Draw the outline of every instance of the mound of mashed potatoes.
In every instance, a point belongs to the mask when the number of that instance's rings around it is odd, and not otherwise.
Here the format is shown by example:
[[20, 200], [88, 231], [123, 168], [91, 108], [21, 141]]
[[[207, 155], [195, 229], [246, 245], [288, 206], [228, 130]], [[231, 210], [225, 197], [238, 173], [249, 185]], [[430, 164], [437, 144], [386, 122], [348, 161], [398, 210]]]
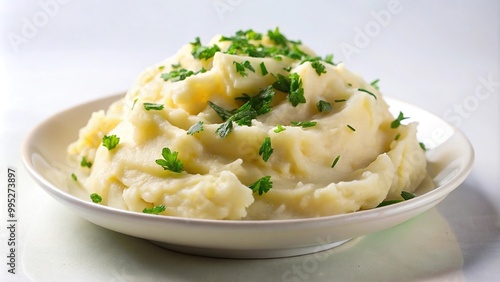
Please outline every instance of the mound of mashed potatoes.
[[104, 205], [126, 210], [189, 218], [245, 220], [285, 219], [317, 217], [347, 213], [374, 208], [384, 201], [401, 199], [402, 191], [413, 192], [424, 179], [426, 172], [426, 157], [416, 137], [417, 123], [403, 124], [404, 115], [393, 117], [376, 84], [366, 82], [359, 76], [347, 70], [343, 63], [335, 64], [330, 56], [320, 57], [299, 41], [290, 40], [277, 28], [261, 34], [252, 30], [240, 31], [231, 36], [216, 36], [205, 46], [198, 38], [184, 46], [173, 56], [143, 72], [124, 97], [114, 103], [107, 109], [93, 113], [87, 125], [80, 130], [78, 140], [68, 146], [68, 153], [77, 165], [78, 182]]

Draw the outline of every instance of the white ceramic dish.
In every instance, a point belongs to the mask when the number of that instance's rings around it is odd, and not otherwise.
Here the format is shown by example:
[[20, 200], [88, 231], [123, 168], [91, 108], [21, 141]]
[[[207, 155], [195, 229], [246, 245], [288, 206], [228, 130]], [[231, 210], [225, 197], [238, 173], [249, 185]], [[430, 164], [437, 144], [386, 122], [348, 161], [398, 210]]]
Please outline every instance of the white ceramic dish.
[[405, 202], [379, 208], [347, 214], [316, 218], [289, 220], [251, 221], [231, 221], [190, 219], [144, 214], [115, 209], [90, 202], [88, 193], [75, 186], [69, 175], [71, 170], [66, 163], [66, 149], [68, 144], [77, 138], [78, 130], [85, 125], [92, 112], [107, 108], [111, 103], [124, 95], [120, 94], [87, 103], [67, 110], [55, 115], [37, 126], [26, 139], [23, 148], [23, 161], [29, 173], [46, 192], [82, 217], [100, 226], [122, 233], [152, 241], [169, 249], [194, 254], [217, 257], [244, 258], [262, 258], [283, 257], [310, 253], [331, 248], [351, 239], [395, 226], [412, 218], [436, 205], [465, 180], [471, 169], [473, 161], [473, 149], [466, 137], [458, 130], [439, 118], [414, 106], [386, 97], [394, 115], [401, 111], [412, 120], [419, 122], [419, 138], [427, 145], [428, 171], [430, 178], [416, 191], [417, 197]]

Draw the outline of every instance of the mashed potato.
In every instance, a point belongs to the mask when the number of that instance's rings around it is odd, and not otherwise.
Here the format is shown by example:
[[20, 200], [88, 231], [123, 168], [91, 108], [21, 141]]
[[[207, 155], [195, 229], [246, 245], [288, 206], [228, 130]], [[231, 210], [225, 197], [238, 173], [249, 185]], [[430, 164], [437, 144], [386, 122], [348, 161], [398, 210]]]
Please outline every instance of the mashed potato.
[[376, 85], [365, 82], [361, 77], [347, 70], [343, 64], [334, 64], [331, 57], [320, 58], [299, 42], [289, 40], [276, 29], [263, 34], [252, 31], [240, 31], [230, 37], [215, 36], [207, 45], [202, 45], [199, 39], [183, 47], [173, 56], [143, 72], [133, 87], [107, 110], [94, 113], [85, 127], [80, 130], [79, 137], [68, 149], [69, 155], [79, 163], [78, 180], [90, 193], [98, 194], [102, 199], [101, 204], [132, 211], [182, 217], [213, 219], [282, 219], [326, 216], [374, 208], [387, 199], [401, 199], [401, 191], [413, 192], [425, 178], [427, 161], [416, 137], [416, 123], [399, 124], [405, 116], [392, 117]]

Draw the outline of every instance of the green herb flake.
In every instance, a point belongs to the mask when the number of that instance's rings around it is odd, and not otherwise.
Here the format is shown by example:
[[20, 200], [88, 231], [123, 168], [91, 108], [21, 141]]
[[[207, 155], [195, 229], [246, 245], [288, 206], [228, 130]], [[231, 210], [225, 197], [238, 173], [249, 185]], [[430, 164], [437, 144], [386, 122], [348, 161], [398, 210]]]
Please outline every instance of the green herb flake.
[[319, 112], [328, 112], [332, 110], [332, 107], [330, 103], [326, 101], [322, 100], [319, 100], [316, 105]]
[[292, 120], [291, 125], [293, 126], [300, 127], [304, 128], [313, 127], [317, 125], [317, 122], [310, 121], [298, 122], [293, 122]]
[[276, 133], [279, 133], [286, 130], [287, 129], [280, 124], [277, 124], [276, 127], [278, 128], [274, 129], [275, 134]]
[[155, 110], [162, 110], [164, 109], [164, 105], [162, 104], [151, 103], [145, 102], [147, 103], [143, 103], [143, 106], [146, 111]]
[[187, 130], [187, 134], [190, 135], [194, 135], [196, 133], [202, 132], [204, 130], [203, 127], [203, 123], [202, 121], [198, 121], [198, 122], [194, 124]]
[[143, 213], [152, 214], [158, 214], [166, 210], [166, 207], [163, 205], [159, 205], [151, 208], [145, 208], [143, 209]]
[[350, 125], [347, 125], [347, 126], [351, 131], [355, 132], [357, 130], [355, 128]]
[[171, 64], [171, 66], [173, 69], [177, 69], [177, 68], [181, 67], [181, 64], [179, 63], [175, 64]]
[[265, 62], [262, 62], [259, 64], [262, 76], [264, 76], [268, 74], [268, 71], [264, 63]]
[[71, 177], [74, 181], [78, 181], [78, 179], [75, 173], [73, 173], [72, 172]]
[[272, 184], [271, 180], [270, 182], [271, 176], [264, 176], [248, 187], [255, 193], [258, 192], [259, 195], [261, 195], [268, 192], [272, 187], [273, 182]]
[[422, 142], [419, 143], [419, 144], [422, 149], [422, 150], [426, 151], [427, 149], [424, 143]]
[[102, 139], [102, 145], [108, 149], [108, 150], [112, 150], [113, 149], [119, 144], [120, 140], [120, 138], [115, 135], [105, 135]]
[[401, 135], [399, 132], [395, 137], [394, 140], [397, 140], [395, 141], [399, 140], [399, 139]]
[[90, 196], [90, 198], [92, 201], [92, 202], [96, 203], [100, 203], [102, 201], [102, 197], [96, 193], [92, 193]]
[[131, 109], [132, 110], [133, 110], [138, 100], [138, 98], [137, 98], [135, 99], [134, 99]]
[[286, 67], [282, 69], [286, 71], [289, 72], [290, 72], [292, 68], [290, 65], [289, 67]]
[[270, 30], [268, 31], [267, 36], [278, 45], [285, 46], [289, 45], [288, 44], [288, 39], [280, 32], [278, 27], [276, 27], [274, 31]]
[[379, 90], [379, 85], [378, 87], [379, 79], [377, 79], [373, 81], [369, 84], [372, 86], [376, 89]]
[[235, 66], [236, 72], [242, 76], [244, 77], [248, 75], [247, 74], [245, 70], [245, 66], [244, 68], [243, 64], [239, 63], [240, 62], [233, 61], [233, 63]]
[[313, 60], [312, 62], [311, 60], [311, 65], [315, 70], [318, 76], [321, 76], [322, 73], [326, 73], [326, 69], [324, 65], [318, 60]]
[[365, 89], [359, 88], [356, 90], [363, 92], [364, 92], [374, 97], [375, 99], [376, 100], [377, 100], [377, 96], [371, 92]]
[[87, 161], [85, 156], [83, 156], [81, 161], [80, 164], [82, 167], [86, 167], [91, 168], [92, 164], [91, 162]]
[[162, 70], [166, 67], [162, 65], [162, 66], [157, 67], [159, 68], [157, 69]]
[[270, 137], [266, 137], [259, 150], [259, 155], [262, 156], [263, 159], [266, 163], [274, 150], [271, 145], [271, 141]]
[[340, 159], [340, 155], [338, 155], [334, 160], [331, 165], [331, 168], [334, 168], [337, 164]]
[[207, 71], [203, 68], [195, 72], [193, 71], [182, 68], [177, 70], [173, 70], [170, 72], [161, 74], [161, 78], [165, 81], [172, 79], [173, 82], [181, 81], [184, 80], [189, 77], [197, 74], [206, 72]]
[[162, 152], [163, 159], [157, 159], [156, 162], [159, 165], [165, 170], [169, 170], [173, 172], [179, 173], [183, 171], [183, 165], [181, 161], [177, 159], [178, 155], [178, 152], [172, 152], [169, 148], [163, 147]]
[[397, 118], [393, 121], [391, 123], [391, 128], [397, 128], [401, 125], [401, 121], [408, 118], [409, 117], [404, 117], [403, 113], [400, 111]]
[[415, 195], [411, 193], [406, 191], [402, 191], [401, 194], [401, 196], [405, 201], [410, 199], [415, 198]]
[[403, 191], [401, 193], [401, 197], [404, 199], [386, 200], [380, 203], [376, 208], [386, 206], [398, 203], [408, 200], [409, 200], [415, 197], [415, 195], [409, 192]]
[[211, 47], [205, 46], [202, 45], [199, 37], [196, 37], [194, 42], [191, 43], [192, 48], [192, 52], [191, 53], [195, 59], [199, 59], [200, 60], [202, 59], [207, 60], [211, 58], [215, 55], [215, 53], [220, 51], [220, 47], [215, 44]]
[[334, 56], [333, 54], [328, 54], [330, 55], [326, 55], [323, 61], [329, 64], [334, 65], [336, 64], [333, 62]]
[[343, 102], [346, 102], [346, 99], [337, 99], [333, 101], [337, 103]]
[[306, 103], [306, 100], [304, 94], [304, 90], [302, 86], [302, 80], [300, 76], [296, 73], [292, 73], [290, 76], [290, 91], [288, 96], [287, 97], [291, 104], [295, 107], [300, 103]]

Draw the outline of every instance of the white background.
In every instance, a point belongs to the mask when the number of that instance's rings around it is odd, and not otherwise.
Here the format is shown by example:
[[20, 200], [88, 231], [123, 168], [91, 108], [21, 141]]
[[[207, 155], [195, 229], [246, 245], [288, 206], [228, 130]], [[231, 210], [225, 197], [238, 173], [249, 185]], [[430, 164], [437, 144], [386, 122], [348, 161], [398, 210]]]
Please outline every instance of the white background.
[[[73, 0], [7, 1], [0, 1], [0, 190], [0, 280], [5, 281], [72, 281], [80, 279], [90, 281], [148, 281], [153, 278], [180, 281], [205, 280], [224, 281], [281, 281], [283, 277], [314, 281], [349, 280], [391, 281], [395, 280], [500, 281], [500, 36], [500, 2], [492, 0], [478, 1], [261, 1], [239, 0], [173, 1], [87, 1]], [[325, 260], [311, 261], [309, 256], [265, 261], [216, 260], [179, 254], [157, 248], [146, 242], [99, 228], [80, 219], [50, 198], [28, 177], [20, 158], [21, 144], [29, 131], [39, 122], [57, 112], [84, 102], [126, 90], [143, 69], [171, 55], [181, 46], [200, 36], [205, 43], [215, 34], [231, 35], [237, 30], [250, 28], [263, 32], [277, 26], [291, 39], [299, 39], [322, 55], [334, 53], [336, 62], [341, 61], [368, 81], [379, 78], [383, 94], [409, 102], [442, 117], [467, 135], [475, 148], [476, 162], [470, 177], [436, 208], [398, 227], [358, 239], [350, 245], [328, 253]], [[17, 275], [7, 274], [6, 187], [7, 167], [17, 169], [18, 188]], [[288, 270], [295, 274], [284, 277]], [[296, 266], [303, 271], [293, 272]]]

